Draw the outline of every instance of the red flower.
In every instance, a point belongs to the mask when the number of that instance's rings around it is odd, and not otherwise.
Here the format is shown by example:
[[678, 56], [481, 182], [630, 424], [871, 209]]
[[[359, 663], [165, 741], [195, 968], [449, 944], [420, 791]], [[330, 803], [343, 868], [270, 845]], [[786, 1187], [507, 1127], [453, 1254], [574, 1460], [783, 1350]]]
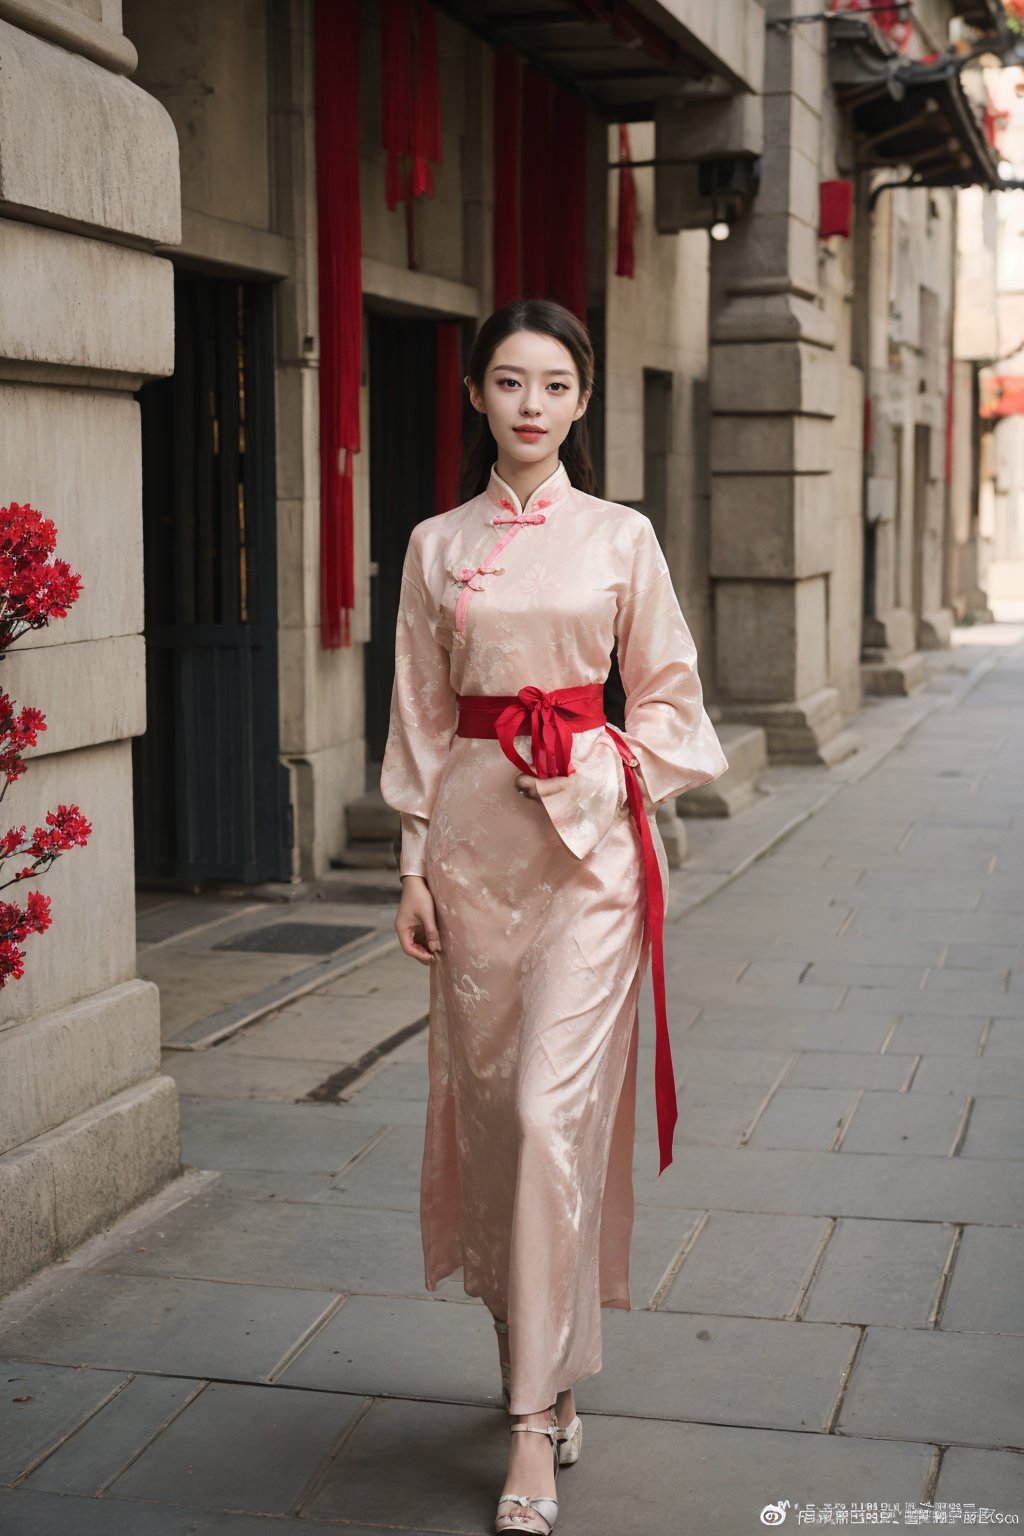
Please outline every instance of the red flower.
[[18, 851], [25, 837], [27, 827], [23, 824], [19, 827], [11, 827], [0, 839], [0, 859], [5, 858]]
[[53, 618], [64, 617], [81, 592], [81, 578], [62, 558], [51, 559], [56, 542], [55, 524], [27, 504], [0, 507], [0, 650], [5, 649], [26, 629], [43, 627]]
[[[81, 592], [81, 578], [63, 559], [53, 558], [57, 534], [54, 523], [31, 506], [14, 502], [0, 509], [0, 659], [15, 640], [28, 629], [44, 627], [54, 618], [64, 617]], [[62, 804], [45, 815], [46, 826], [36, 826], [29, 842], [24, 825], [11, 827], [0, 838], [0, 868], [9, 857], [29, 855], [30, 861], [4, 883], [8, 887], [45, 871], [61, 853], [86, 844], [93, 828], [78, 806]], [[21, 944], [31, 933], [44, 933], [51, 925], [50, 898], [35, 890], [27, 894], [24, 909], [15, 902], [0, 902], [0, 988], [25, 974]], [[18, 715], [8, 694], [0, 692], [0, 774], [6, 782], [0, 784], [0, 800], [8, 785], [25, 772], [23, 750], [37, 745], [38, 733], [46, 728], [44, 713], [31, 706], [22, 708]]]
[[17, 944], [12, 940], [0, 938], [0, 988], [10, 979], [19, 979], [24, 973], [23, 955]]
[[50, 915], [51, 897], [37, 891], [28, 893], [26, 904], [26, 918], [33, 932], [42, 933], [51, 925], [52, 919]]

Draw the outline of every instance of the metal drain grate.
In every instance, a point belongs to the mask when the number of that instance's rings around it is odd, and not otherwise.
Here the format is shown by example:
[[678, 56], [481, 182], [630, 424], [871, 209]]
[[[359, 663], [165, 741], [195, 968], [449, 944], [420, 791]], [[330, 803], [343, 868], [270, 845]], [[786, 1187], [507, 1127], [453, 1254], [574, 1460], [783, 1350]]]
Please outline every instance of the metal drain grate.
[[265, 926], [213, 945], [213, 949], [269, 953], [313, 954], [320, 955], [332, 954], [357, 940], [376, 931], [373, 927], [295, 922], [282, 922]]

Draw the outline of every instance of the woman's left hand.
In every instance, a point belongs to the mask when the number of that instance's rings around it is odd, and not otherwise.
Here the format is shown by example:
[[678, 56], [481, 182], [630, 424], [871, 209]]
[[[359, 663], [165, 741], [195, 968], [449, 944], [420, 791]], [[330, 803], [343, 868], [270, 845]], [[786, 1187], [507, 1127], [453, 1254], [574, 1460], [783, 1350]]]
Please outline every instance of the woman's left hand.
[[535, 800], [540, 800], [541, 796], [553, 793], [569, 782], [569, 776], [557, 776], [543, 779], [523, 773], [518, 773], [515, 779], [515, 785], [517, 790], [526, 796]]

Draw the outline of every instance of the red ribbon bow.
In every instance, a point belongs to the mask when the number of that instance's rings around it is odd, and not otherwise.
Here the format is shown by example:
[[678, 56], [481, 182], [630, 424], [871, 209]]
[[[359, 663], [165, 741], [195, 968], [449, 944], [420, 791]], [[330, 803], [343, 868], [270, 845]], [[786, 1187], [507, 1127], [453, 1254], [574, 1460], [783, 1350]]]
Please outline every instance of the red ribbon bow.
[[[572, 732], [565, 720], [580, 718], [581, 712], [555, 700], [553, 696], [532, 684], [519, 689], [517, 696], [518, 703], [507, 706], [496, 718], [495, 729], [505, 755], [526, 773], [541, 778], [569, 775], [577, 772], [571, 763]], [[530, 724], [533, 765], [526, 762], [514, 747], [513, 742], [527, 716]]]

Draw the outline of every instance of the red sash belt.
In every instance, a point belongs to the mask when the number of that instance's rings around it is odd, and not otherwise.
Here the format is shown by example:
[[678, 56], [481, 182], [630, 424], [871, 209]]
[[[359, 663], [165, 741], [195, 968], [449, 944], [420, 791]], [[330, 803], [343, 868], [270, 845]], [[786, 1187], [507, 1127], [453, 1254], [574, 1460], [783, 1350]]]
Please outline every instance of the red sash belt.
[[[571, 763], [572, 733], [605, 726], [623, 760], [629, 809], [641, 838], [645, 896], [644, 935], [650, 939], [656, 1022], [655, 1089], [660, 1160], [659, 1175], [672, 1161], [672, 1140], [678, 1112], [667, 1019], [663, 951], [664, 895], [661, 876], [636, 768], [640, 765], [618, 734], [608, 726], [603, 704], [603, 683], [545, 691], [528, 684], [515, 695], [459, 695], [458, 736], [477, 738], [497, 738], [505, 755], [523, 772], [542, 779], [576, 773]], [[534, 766], [525, 761], [513, 745], [515, 735], [530, 733]]]

